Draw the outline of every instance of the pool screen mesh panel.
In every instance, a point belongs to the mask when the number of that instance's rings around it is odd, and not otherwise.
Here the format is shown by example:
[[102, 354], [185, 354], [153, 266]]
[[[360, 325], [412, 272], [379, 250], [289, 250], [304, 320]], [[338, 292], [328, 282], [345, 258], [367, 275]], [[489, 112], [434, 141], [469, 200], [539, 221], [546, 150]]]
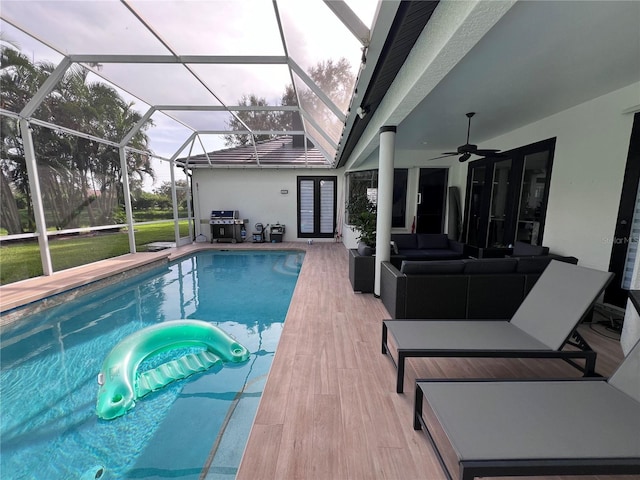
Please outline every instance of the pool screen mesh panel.
[[[189, 155], [184, 143], [190, 140], [195, 146], [197, 135], [218, 135], [217, 141], [194, 150], [197, 155], [230, 147], [224, 142], [229, 135], [249, 135], [252, 146], [270, 139], [304, 137], [308, 142], [291, 142], [303, 155], [285, 155], [279, 163], [291, 162], [308, 166], [333, 166], [348, 112], [356, 79], [362, 66], [363, 50], [368, 44], [377, 2], [358, 0], [325, 2], [321, 0], [245, 0], [185, 1], [111, 0], [84, 2], [61, 0], [3, 0], [0, 17], [3, 45], [19, 50], [35, 63], [63, 65], [59, 79], [72, 69], [86, 69], [87, 81], [103, 83], [117, 90], [142, 115], [153, 115], [154, 123], [147, 131], [152, 152], [161, 158]], [[79, 125], [64, 125], [64, 119], [51, 118], [37, 107], [48, 95], [55, 95], [55, 86], [43, 82], [35, 97], [36, 107], [25, 112], [24, 105], [14, 105], [12, 113], [84, 133]], [[347, 65], [342, 83], [337, 86], [318, 73], [318, 69], [338, 64], [344, 59]], [[278, 129], [262, 121], [283, 105], [288, 109]], [[260, 165], [260, 150], [254, 149], [254, 160], [243, 165]], [[295, 122], [289, 120], [294, 113], [300, 119]], [[215, 164], [215, 159], [206, 161], [208, 166]]]

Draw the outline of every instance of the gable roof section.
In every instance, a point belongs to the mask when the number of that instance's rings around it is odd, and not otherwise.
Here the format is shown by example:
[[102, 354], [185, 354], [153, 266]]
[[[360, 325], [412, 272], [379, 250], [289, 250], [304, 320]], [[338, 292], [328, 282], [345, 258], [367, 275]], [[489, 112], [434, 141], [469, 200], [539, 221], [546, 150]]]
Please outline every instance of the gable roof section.
[[190, 157], [177, 158], [176, 163], [187, 168], [209, 168], [218, 166], [225, 167], [254, 167], [258, 166], [267, 167], [271, 166], [286, 167], [329, 167], [322, 153], [309, 143], [306, 150], [303, 145], [294, 144], [293, 136], [281, 136], [274, 139], [256, 143], [255, 148], [251, 145], [228, 148]]

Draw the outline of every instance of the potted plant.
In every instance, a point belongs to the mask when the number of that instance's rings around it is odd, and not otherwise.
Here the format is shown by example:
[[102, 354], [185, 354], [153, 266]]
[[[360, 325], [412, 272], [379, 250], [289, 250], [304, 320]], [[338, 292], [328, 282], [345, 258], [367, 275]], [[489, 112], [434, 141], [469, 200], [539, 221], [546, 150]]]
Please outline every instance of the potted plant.
[[357, 239], [359, 241], [358, 248], [359, 255], [370, 256], [375, 252], [376, 234], [376, 205], [368, 199], [366, 195], [359, 195], [353, 197], [347, 208], [349, 215], [349, 223], [358, 234]]

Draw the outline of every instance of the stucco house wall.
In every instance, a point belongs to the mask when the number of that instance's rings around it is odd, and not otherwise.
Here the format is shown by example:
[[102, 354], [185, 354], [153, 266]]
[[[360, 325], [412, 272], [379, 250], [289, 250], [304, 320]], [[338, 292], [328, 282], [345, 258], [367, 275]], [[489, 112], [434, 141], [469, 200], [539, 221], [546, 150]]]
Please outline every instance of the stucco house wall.
[[[193, 171], [193, 180], [194, 204], [196, 216], [196, 234], [204, 234], [211, 241], [209, 219], [211, 210], [238, 210], [241, 218], [250, 220], [247, 229], [249, 239], [256, 223], [269, 224], [281, 223], [286, 226], [284, 241], [308, 241], [297, 237], [297, 176], [337, 176], [337, 196], [338, 216], [344, 203], [342, 195], [344, 172], [340, 170], [302, 168], [292, 169], [283, 168], [265, 169], [214, 168], [216, 169], [197, 169]], [[336, 241], [333, 239], [314, 239], [314, 241]], [[283, 190], [289, 192], [284, 195]]]
[[554, 252], [579, 257], [581, 265], [603, 270], [608, 270], [633, 120], [633, 113], [623, 113], [639, 104], [640, 96], [640, 83], [636, 83], [579, 105], [486, 142], [506, 150], [556, 136], [556, 144], [550, 188], [544, 237], [544, 243]]

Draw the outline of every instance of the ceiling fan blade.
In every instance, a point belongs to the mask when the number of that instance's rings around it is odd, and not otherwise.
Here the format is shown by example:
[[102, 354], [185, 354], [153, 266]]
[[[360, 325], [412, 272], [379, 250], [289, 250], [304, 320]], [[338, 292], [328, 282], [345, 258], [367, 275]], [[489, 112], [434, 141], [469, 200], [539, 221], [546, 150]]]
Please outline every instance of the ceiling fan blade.
[[475, 154], [485, 156], [494, 154], [500, 152], [500, 150], [494, 149], [478, 149], [474, 152]]
[[466, 114], [468, 119], [467, 136], [465, 144], [458, 147], [456, 152], [444, 152], [441, 156], [432, 158], [428, 160], [434, 160], [459, 155], [459, 162], [465, 162], [473, 156], [486, 157], [505, 157], [507, 156], [497, 149], [480, 149], [474, 144], [469, 144], [470, 134], [471, 119], [475, 116], [475, 112], [470, 112]]
[[487, 158], [487, 157], [492, 158], [503, 158], [507, 157], [507, 155], [499, 150], [485, 149], [481, 149], [476, 152], [476, 156], [477, 155]]
[[428, 159], [428, 161], [445, 158], [453, 156], [458, 155], [458, 152], [444, 152], [444, 154], [440, 156]]

